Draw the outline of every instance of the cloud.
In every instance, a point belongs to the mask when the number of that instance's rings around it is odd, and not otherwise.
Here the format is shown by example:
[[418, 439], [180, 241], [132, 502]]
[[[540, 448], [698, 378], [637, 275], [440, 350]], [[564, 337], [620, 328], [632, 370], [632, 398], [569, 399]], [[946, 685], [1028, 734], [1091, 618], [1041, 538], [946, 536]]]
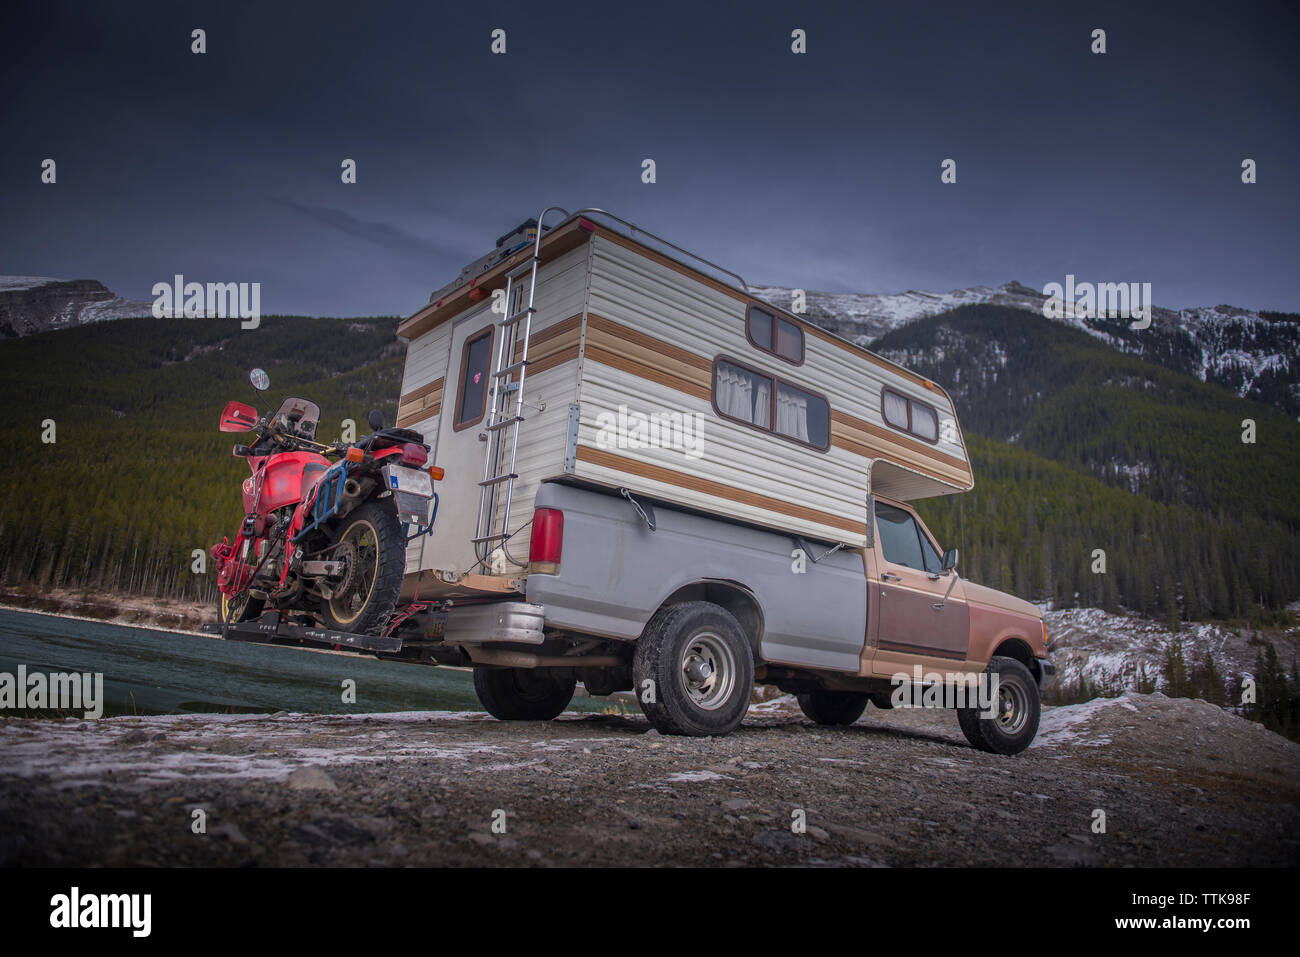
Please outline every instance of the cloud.
[[474, 257], [458, 245], [439, 242], [416, 235], [393, 223], [363, 219], [341, 209], [303, 204], [293, 200], [272, 197], [273, 201], [297, 213], [388, 250], [426, 262], [429, 256], [442, 257], [455, 261], [467, 261]]

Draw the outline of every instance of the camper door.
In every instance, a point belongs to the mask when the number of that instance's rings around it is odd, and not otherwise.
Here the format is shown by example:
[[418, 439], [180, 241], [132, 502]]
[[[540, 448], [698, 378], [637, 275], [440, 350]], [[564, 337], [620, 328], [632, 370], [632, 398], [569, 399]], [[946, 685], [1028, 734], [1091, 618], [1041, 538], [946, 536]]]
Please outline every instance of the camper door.
[[457, 321], [453, 329], [443, 411], [438, 425], [437, 464], [445, 469], [446, 477], [439, 485], [441, 501], [436, 530], [426, 551], [423, 566], [462, 572], [470, 570], [476, 560], [472, 540], [475, 536], [479, 495], [479, 483], [482, 479], [487, 419], [491, 408], [491, 373], [501, 329], [495, 323], [502, 317], [491, 310], [490, 299], [480, 308]]

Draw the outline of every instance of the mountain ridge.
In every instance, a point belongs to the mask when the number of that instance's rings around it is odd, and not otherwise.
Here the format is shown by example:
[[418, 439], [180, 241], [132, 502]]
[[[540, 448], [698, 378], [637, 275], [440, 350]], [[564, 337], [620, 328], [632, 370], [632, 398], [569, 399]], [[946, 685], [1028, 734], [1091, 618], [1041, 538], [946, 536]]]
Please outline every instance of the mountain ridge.
[[[1248, 309], [1222, 304], [1178, 310], [1152, 306], [1150, 329], [1131, 329], [1129, 319], [1114, 317], [1082, 318], [1068, 309], [1053, 321], [1079, 330], [1120, 351], [1228, 389], [1240, 397], [1270, 405], [1300, 419], [1300, 315]], [[941, 293], [912, 290], [898, 294], [836, 293], [805, 291], [805, 318], [869, 348], [886, 336], [913, 323], [968, 305], [1003, 306], [1044, 315], [1049, 296], [1014, 280], [997, 287], [978, 286]], [[790, 309], [794, 289], [780, 286], [752, 286], [751, 291], [780, 308]]]
[[100, 281], [91, 279], [63, 279], [28, 276], [0, 276], [0, 337], [14, 338], [106, 320], [149, 316], [152, 310], [152, 302], [125, 299], [117, 296]]

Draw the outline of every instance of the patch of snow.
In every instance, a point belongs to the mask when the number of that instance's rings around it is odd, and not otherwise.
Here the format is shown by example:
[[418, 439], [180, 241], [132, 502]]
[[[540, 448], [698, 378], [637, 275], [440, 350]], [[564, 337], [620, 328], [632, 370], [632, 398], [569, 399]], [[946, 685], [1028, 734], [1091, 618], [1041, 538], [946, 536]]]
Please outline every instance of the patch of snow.
[[730, 780], [727, 776], [712, 771], [704, 770], [697, 771], [677, 772], [668, 776], [666, 780], [673, 783], [682, 782], [696, 782], [720, 780]]
[[762, 714], [778, 713], [789, 709], [798, 707], [796, 696], [789, 694], [783, 694], [775, 698], [757, 703], [751, 703], [748, 709], [749, 713]]
[[1072, 746], [1098, 747], [1111, 743], [1106, 735], [1088, 735], [1086, 726], [1101, 711], [1117, 706], [1136, 713], [1138, 709], [1123, 696], [1115, 698], [1096, 698], [1082, 704], [1058, 707], [1046, 710], [1042, 713], [1037, 737], [1029, 747], [1034, 748]]
[[48, 284], [62, 282], [67, 280], [48, 277], [20, 276], [0, 276], [0, 291], [16, 290], [34, 288]]

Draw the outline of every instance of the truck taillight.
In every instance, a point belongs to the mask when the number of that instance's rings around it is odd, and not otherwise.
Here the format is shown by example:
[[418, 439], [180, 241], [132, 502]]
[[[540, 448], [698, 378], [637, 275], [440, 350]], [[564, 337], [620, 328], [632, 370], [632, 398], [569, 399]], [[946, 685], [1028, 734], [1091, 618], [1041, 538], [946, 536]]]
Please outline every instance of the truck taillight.
[[530, 570], [546, 574], [558, 574], [562, 551], [564, 520], [563, 512], [556, 509], [540, 508], [535, 510], [531, 530], [529, 553]]
[[426, 465], [428, 454], [424, 446], [416, 443], [406, 443], [402, 445], [399, 461], [404, 466], [420, 467]]

